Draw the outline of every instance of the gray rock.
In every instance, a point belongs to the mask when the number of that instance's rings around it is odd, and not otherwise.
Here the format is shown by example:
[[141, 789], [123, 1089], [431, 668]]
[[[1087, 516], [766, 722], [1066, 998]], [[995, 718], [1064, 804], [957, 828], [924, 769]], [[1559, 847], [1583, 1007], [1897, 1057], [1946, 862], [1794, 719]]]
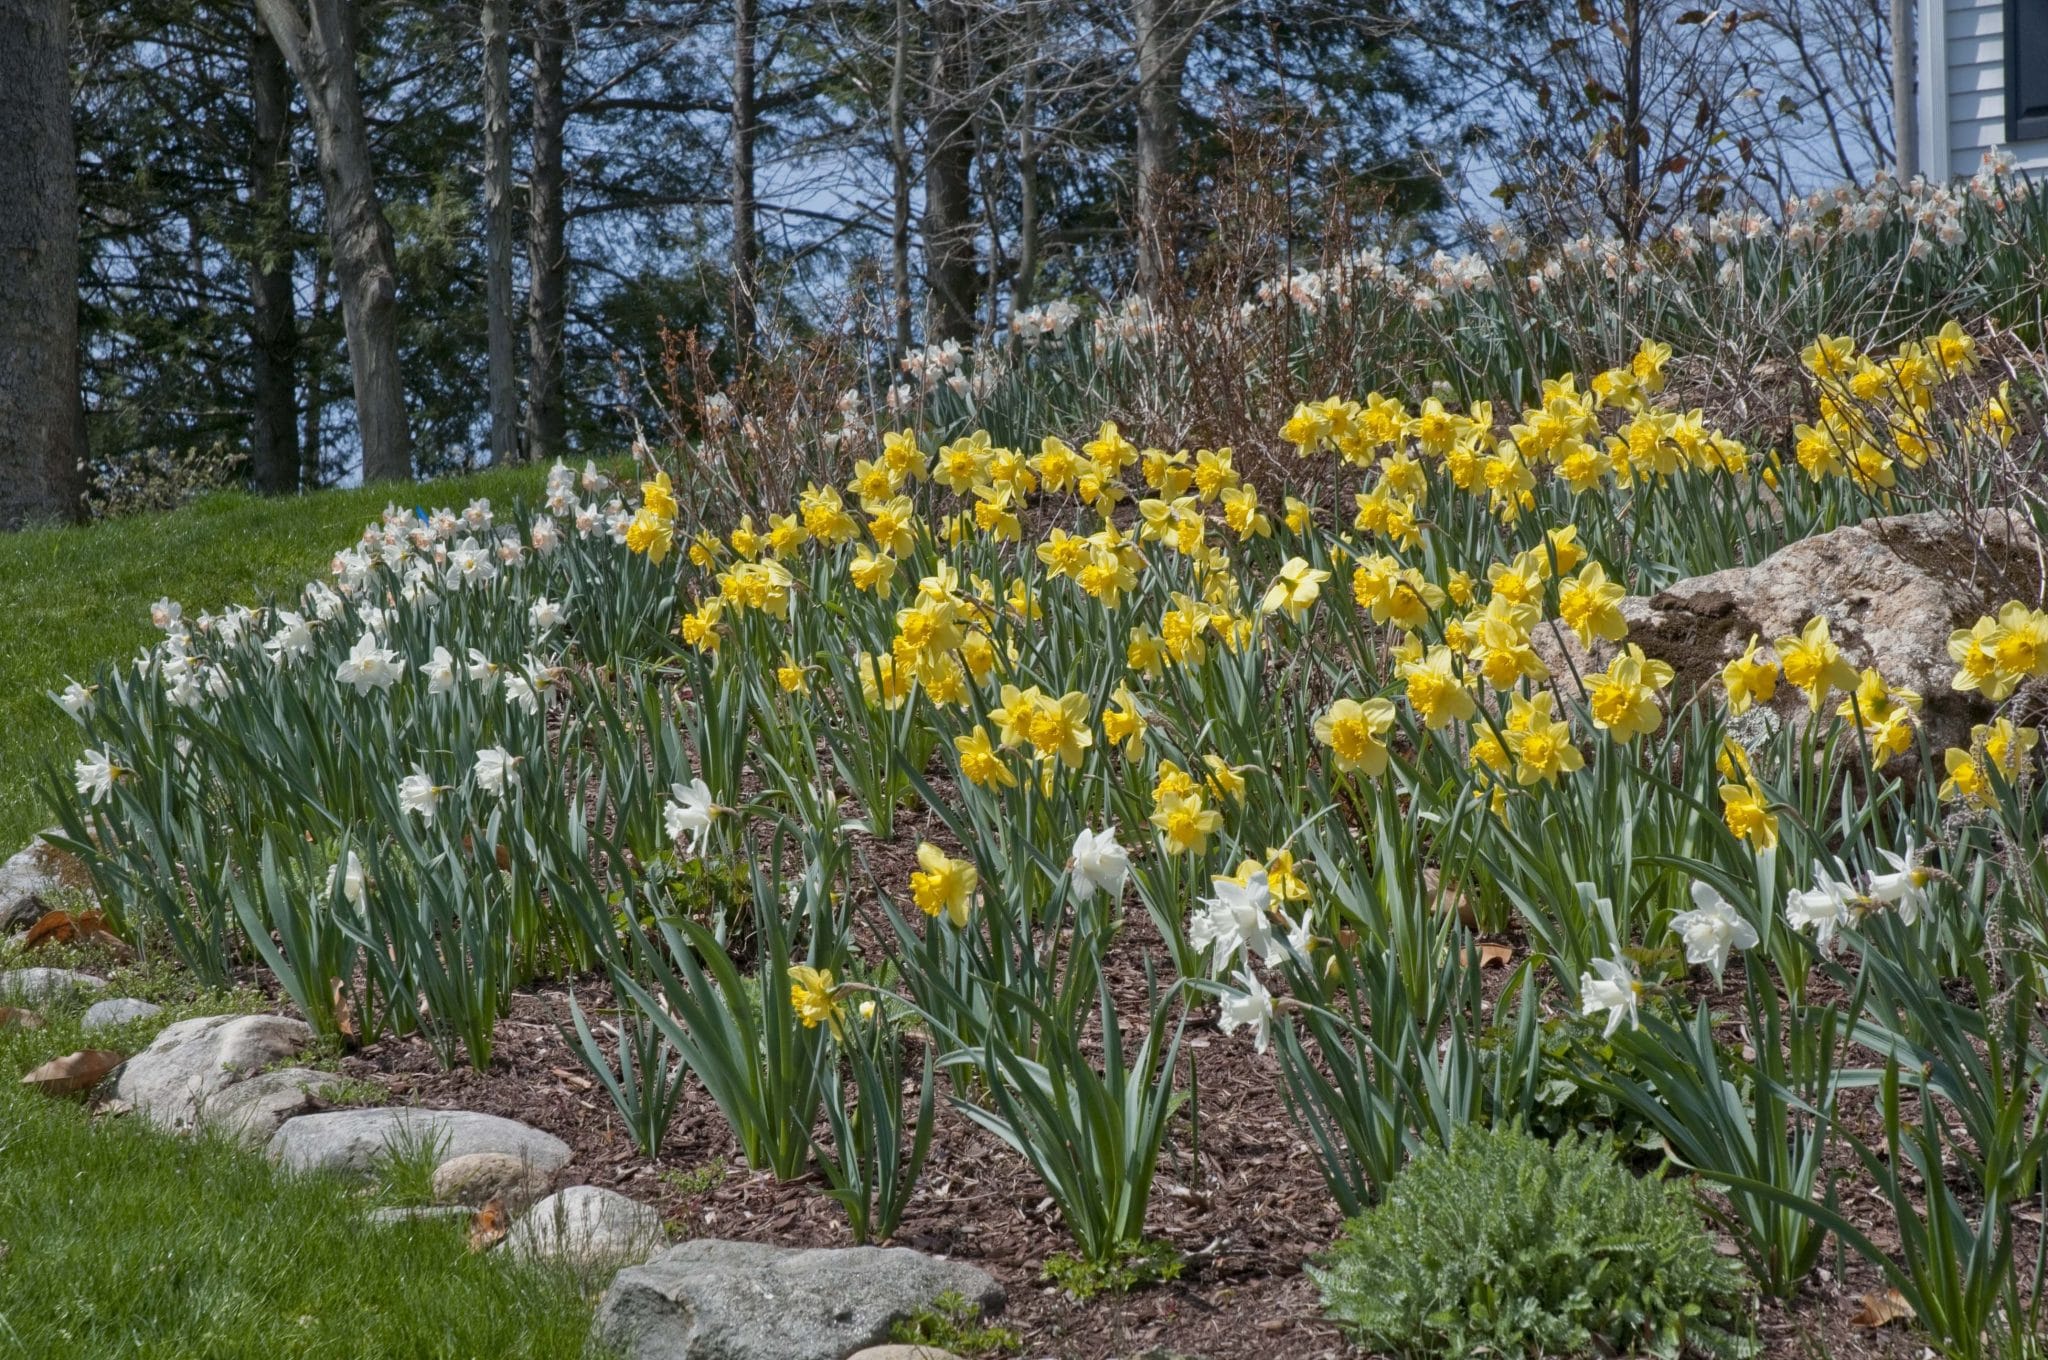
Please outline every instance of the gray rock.
[[[1668, 693], [1675, 708], [1702, 691], [1718, 698], [1720, 669], [1756, 636], [1763, 650], [1819, 615], [1828, 618], [1832, 637], [1852, 667], [1874, 666], [1889, 685], [1917, 691], [1924, 699], [1921, 721], [1932, 749], [1969, 745], [1969, 726], [1989, 720], [1992, 709], [1978, 695], [1951, 688], [1957, 666], [1947, 653], [1948, 637], [2011, 598], [2034, 600], [2042, 580], [2040, 541], [2023, 521], [1989, 510], [1973, 516], [1931, 512], [1872, 520], [1790, 544], [1754, 566], [1680, 580], [1652, 597], [1628, 597], [1619, 605], [1630, 630], [1625, 641], [1672, 665], [1677, 675]], [[1600, 641], [1590, 654], [1568, 632], [1545, 625], [1531, 639], [1562, 697], [1578, 702], [1583, 691], [1573, 680], [1603, 670], [1619, 644]], [[1804, 693], [1781, 680], [1769, 714], [1751, 726], [1803, 725], [1810, 710]], [[1836, 695], [1821, 710], [1830, 716], [1842, 696]]]
[[81, 1025], [84, 1032], [113, 1028], [161, 1013], [162, 1008], [151, 1003], [131, 998], [111, 998], [93, 1004], [84, 1014]]
[[75, 857], [38, 838], [0, 865], [0, 932], [33, 924], [42, 915], [57, 906], [57, 897], [68, 890], [91, 891], [91, 878], [84, 865]]
[[313, 1030], [299, 1019], [276, 1015], [200, 1017], [171, 1024], [159, 1033], [148, 1049], [132, 1058], [122, 1072], [116, 1095], [155, 1125], [174, 1131], [190, 1131], [212, 1122], [213, 1108], [233, 1085], [302, 1051], [313, 1040]]
[[497, 1199], [511, 1214], [518, 1214], [547, 1194], [552, 1175], [519, 1156], [494, 1152], [461, 1155], [439, 1165], [433, 1177], [433, 1194], [436, 1204], [478, 1207]]
[[32, 967], [0, 972], [0, 1003], [16, 1005], [34, 1005], [62, 999], [80, 992], [99, 991], [107, 985], [103, 979], [88, 974], [59, 968]]
[[956, 1291], [989, 1313], [1002, 1307], [1003, 1291], [988, 1274], [962, 1263], [940, 1260], [904, 1248], [786, 1249], [760, 1244], [704, 1239], [673, 1246], [643, 1265], [621, 1271], [605, 1295], [593, 1325], [593, 1339], [630, 1360], [839, 1360], [857, 1350], [886, 1342], [892, 1324], [930, 1305], [942, 1294]]
[[465, 1206], [417, 1206], [386, 1207], [372, 1210], [365, 1215], [365, 1221], [373, 1226], [388, 1227], [422, 1223], [465, 1222], [473, 1217], [473, 1212]]
[[569, 1162], [572, 1150], [559, 1139], [513, 1120], [479, 1113], [392, 1107], [333, 1110], [299, 1117], [283, 1122], [267, 1147], [270, 1160], [290, 1170], [300, 1172], [323, 1171], [368, 1178], [392, 1155], [433, 1148], [437, 1168], [458, 1157], [496, 1151], [522, 1160], [549, 1177]]
[[305, 1068], [294, 1067], [256, 1073], [225, 1088], [204, 1105], [200, 1113], [205, 1126], [255, 1149], [266, 1145], [284, 1122], [319, 1110], [325, 1095], [343, 1083], [335, 1074]]
[[516, 1258], [524, 1260], [559, 1260], [583, 1269], [612, 1268], [644, 1262], [667, 1243], [660, 1214], [652, 1207], [600, 1187], [572, 1186], [542, 1200], [512, 1227], [504, 1246]]

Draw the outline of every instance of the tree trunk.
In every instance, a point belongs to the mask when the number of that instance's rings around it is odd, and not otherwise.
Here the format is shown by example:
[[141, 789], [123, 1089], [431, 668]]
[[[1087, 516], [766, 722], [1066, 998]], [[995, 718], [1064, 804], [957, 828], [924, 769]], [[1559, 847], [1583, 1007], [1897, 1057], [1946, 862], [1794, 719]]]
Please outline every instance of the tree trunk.
[[924, 226], [927, 282], [933, 301], [933, 337], [970, 341], [974, 334], [977, 285], [971, 175], [974, 146], [970, 106], [975, 76], [965, 0], [932, 0], [930, 11], [933, 45], [926, 124], [926, 196]]
[[355, 400], [365, 482], [412, 477], [410, 438], [398, 349], [397, 266], [392, 232], [376, 194], [367, 126], [357, 83], [353, 0], [308, 0], [303, 15], [296, 0], [256, 0], [257, 11], [302, 86], [315, 132], [336, 281], [340, 293]]
[[1164, 218], [1164, 198], [1176, 167], [1182, 117], [1182, 89], [1192, 30], [1186, 12], [1187, 0], [1133, 0], [1138, 80], [1135, 172], [1139, 291], [1150, 293], [1164, 276], [1169, 230]]
[[1643, 192], [1643, 151], [1648, 139], [1643, 120], [1643, 61], [1645, 38], [1643, 30], [1640, 0], [1624, 0], [1624, 21], [1626, 40], [1624, 79], [1624, 237], [1631, 242], [1639, 241], [1646, 214]]
[[907, 138], [907, 87], [910, 41], [910, 0], [896, 0], [894, 42], [889, 101], [890, 145], [892, 176], [891, 278], [895, 318], [895, 358], [900, 359], [910, 348], [912, 336], [912, 309], [910, 269], [911, 164]]
[[78, 227], [69, 52], [70, 0], [0, 0], [0, 193], [0, 531], [35, 521], [78, 518], [82, 508], [80, 465], [86, 453], [81, 430], [78, 337]]
[[564, 198], [565, 61], [570, 32], [566, 0], [538, 0], [532, 102], [532, 169], [529, 202], [529, 247], [530, 287], [528, 303], [529, 374], [528, 378], [527, 439], [529, 456], [537, 460], [549, 460], [565, 453], [566, 417], [562, 391], [567, 269]]
[[1037, 110], [1036, 25], [1027, 39], [1020, 104], [1017, 153], [1020, 198], [1018, 236], [1018, 261], [1012, 287], [1012, 312], [1025, 310], [1033, 304], [1039, 261], [1039, 187], [1037, 131], [1035, 125]]
[[298, 330], [293, 283], [294, 252], [290, 240], [289, 158], [290, 79], [281, 50], [260, 22], [251, 28], [249, 58], [252, 128], [247, 174], [252, 226], [249, 265], [252, 383], [250, 445], [252, 480], [263, 494], [287, 494], [300, 487], [297, 387]]
[[517, 459], [519, 412], [513, 312], [513, 222], [509, 12], [509, 0], [481, 0], [480, 23], [483, 52], [483, 189], [486, 256], [486, 289], [490, 457], [494, 464], [506, 464]]
[[[301, 468], [299, 484], [305, 490], [317, 489], [322, 483], [324, 455], [323, 425], [327, 395], [325, 358], [318, 348], [309, 347], [306, 354], [305, 395], [300, 446]], [[317, 335], [322, 333], [328, 312], [328, 287], [331, 270], [328, 260], [314, 252], [313, 289], [308, 316], [308, 333]]]
[[[1915, 40], [1912, 0], [1890, 0], [1890, 45], [1892, 94], [1894, 106], [1895, 170], [1900, 183], [1906, 183], [1920, 173], [1914, 56]], [[1941, 0], [1925, 0], [1937, 4]]]
[[733, 66], [731, 80], [731, 203], [732, 225], [731, 253], [734, 347], [742, 359], [753, 347], [757, 325], [757, 247], [755, 177], [755, 107], [757, 15], [754, 0], [734, 0], [733, 37]]

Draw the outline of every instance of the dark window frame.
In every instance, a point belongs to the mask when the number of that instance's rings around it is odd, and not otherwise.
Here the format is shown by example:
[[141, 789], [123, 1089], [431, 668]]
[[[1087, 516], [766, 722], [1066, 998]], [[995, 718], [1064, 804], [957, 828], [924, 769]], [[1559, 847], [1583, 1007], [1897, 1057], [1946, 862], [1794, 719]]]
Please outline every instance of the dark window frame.
[[[2023, 111], [2019, 106], [2020, 75], [2022, 68], [2022, 45], [2019, 20], [2022, 4], [2032, 6], [2039, 12], [2027, 35], [2029, 51], [2024, 55], [2032, 69], [2048, 69], [2048, 0], [2004, 0], [2003, 13], [2005, 140], [2009, 142], [2048, 140], [2048, 101]], [[1942, 0], [1923, 0], [1923, 3], [1942, 3]]]

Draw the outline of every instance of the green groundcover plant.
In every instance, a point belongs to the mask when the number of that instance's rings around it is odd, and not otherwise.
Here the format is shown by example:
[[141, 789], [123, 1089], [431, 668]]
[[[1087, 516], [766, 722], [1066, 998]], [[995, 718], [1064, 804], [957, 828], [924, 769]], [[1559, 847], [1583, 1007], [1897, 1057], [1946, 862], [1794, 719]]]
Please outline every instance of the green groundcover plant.
[[1686, 1189], [1673, 1182], [1635, 1177], [1600, 1143], [1571, 1136], [1553, 1145], [1516, 1129], [1480, 1130], [1467, 1126], [1447, 1150], [1422, 1154], [1389, 1186], [1385, 1201], [1351, 1221], [1336, 1245], [1310, 1273], [1321, 1287], [1327, 1311], [1365, 1346], [1405, 1357], [1550, 1356], [1596, 1354], [1749, 1356], [1757, 1353], [1739, 1305], [1744, 1282], [1739, 1268], [1717, 1254]]

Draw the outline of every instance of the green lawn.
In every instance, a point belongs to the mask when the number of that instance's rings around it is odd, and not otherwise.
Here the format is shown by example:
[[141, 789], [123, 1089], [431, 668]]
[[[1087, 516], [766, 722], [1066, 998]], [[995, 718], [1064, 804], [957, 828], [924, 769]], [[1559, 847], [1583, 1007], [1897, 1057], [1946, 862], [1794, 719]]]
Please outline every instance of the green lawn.
[[[581, 1355], [592, 1306], [581, 1284], [568, 1274], [467, 1251], [465, 1221], [380, 1228], [364, 1223], [365, 1191], [333, 1178], [280, 1176], [261, 1156], [218, 1140], [167, 1137], [132, 1116], [91, 1117], [77, 1098], [46, 1097], [18, 1083], [24, 1070], [87, 1045], [73, 1007], [46, 1009], [41, 1030], [0, 1027], [0, 1354], [15, 1360], [548, 1360]], [[172, 1006], [165, 1014], [89, 1041], [132, 1054], [174, 1016], [250, 1008], [254, 995], [179, 998], [139, 977], [116, 979], [125, 994], [152, 993]], [[47, 960], [0, 959], [0, 968]]]
[[63, 687], [67, 675], [86, 681], [100, 664], [125, 661], [158, 636], [148, 620], [148, 606], [163, 595], [181, 602], [189, 615], [237, 602], [256, 604], [269, 594], [294, 595], [307, 580], [325, 576], [328, 560], [393, 498], [409, 504], [457, 506], [480, 494], [506, 506], [519, 497], [537, 499], [545, 475], [539, 467], [524, 467], [409, 487], [387, 485], [268, 500], [237, 493], [220, 493], [177, 511], [112, 520], [82, 527], [0, 534], [0, 734], [0, 859], [52, 820], [37, 783], [46, 762], [66, 769], [77, 748], [72, 723], [45, 695]]

